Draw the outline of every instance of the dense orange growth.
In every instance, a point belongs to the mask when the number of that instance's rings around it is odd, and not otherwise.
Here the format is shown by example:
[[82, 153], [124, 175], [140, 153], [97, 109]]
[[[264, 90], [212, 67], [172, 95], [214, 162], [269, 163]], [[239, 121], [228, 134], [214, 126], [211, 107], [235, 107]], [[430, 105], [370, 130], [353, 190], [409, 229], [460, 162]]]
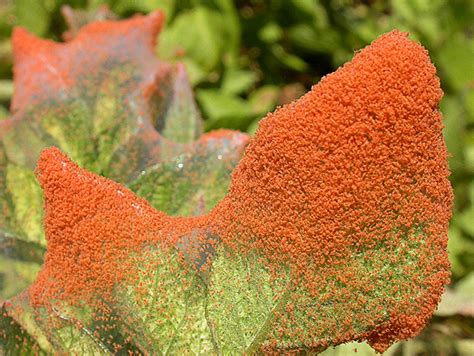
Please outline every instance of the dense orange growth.
[[[163, 21], [163, 13], [158, 11], [146, 16], [138, 16], [122, 21], [100, 21], [84, 26], [75, 37], [68, 42], [63, 44], [35, 37], [22, 28], [16, 28], [12, 36], [13, 52], [15, 64], [14, 71], [14, 84], [16, 89], [12, 101], [11, 110], [14, 112], [34, 103], [40, 93], [46, 93], [50, 98], [62, 93], [64, 95], [81, 75], [93, 73], [101, 61], [110, 60], [110, 53], [114, 53], [116, 62], [134, 57], [138, 63], [142, 63], [144, 70], [156, 64], [154, 49], [157, 34], [161, 28]], [[121, 46], [125, 50], [120, 50]]]
[[[181, 65], [175, 65], [158, 60], [154, 51], [157, 35], [163, 23], [163, 14], [158, 11], [145, 16], [138, 16], [122, 21], [99, 21], [83, 26], [72, 39], [63, 44], [37, 38], [22, 28], [15, 29], [13, 37], [15, 92], [12, 101], [12, 116], [0, 122], [0, 135], [4, 141], [8, 140], [21, 147], [24, 154], [15, 154], [16, 149], [10, 149], [8, 160], [33, 168], [42, 148], [50, 146], [60, 147], [77, 162], [91, 170], [105, 174], [121, 182], [133, 180], [140, 171], [162, 161], [162, 136], [159, 131], [164, 124], [154, 126], [156, 119], [167, 120], [166, 112], [179, 94], [173, 91], [176, 85], [186, 88], [190, 85]], [[187, 149], [174, 143], [173, 152]], [[82, 142], [94, 141], [94, 144], [79, 148]], [[30, 133], [29, 127], [36, 127]], [[72, 132], [77, 131], [77, 138]], [[113, 143], [108, 141], [113, 136]]]
[[[275, 319], [264, 345], [265, 350], [317, 350], [352, 340], [367, 340], [375, 349], [382, 351], [395, 341], [416, 335], [430, 318], [449, 279], [449, 265], [446, 248], [452, 196], [440, 115], [437, 107], [442, 95], [435, 69], [424, 49], [401, 32], [394, 31], [381, 37], [355, 55], [353, 61], [326, 77], [301, 99], [279, 109], [264, 119], [234, 173], [229, 193], [208, 216], [171, 218], [156, 210], [121, 185], [83, 170], [54, 147], [43, 151], [37, 169], [38, 179], [44, 191], [45, 205], [45, 225], [48, 247], [45, 265], [30, 292], [34, 304], [48, 306], [62, 300], [70, 304], [110, 299], [116, 285], [137, 286], [136, 260], [149, 246], [176, 247], [188, 261], [202, 260], [196, 267], [209, 266], [211, 261], [202, 254], [214, 249], [204, 245], [208, 237], [213, 245], [220, 239], [224, 245], [242, 255], [256, 253], [261, 261], [269, 264], [277, 282], [279, 271], [290, 271], [291, 279], [281, 294], [290, 295], [282, 308], [275, 311]], [[222, 131], [203, 137], [197, 144], [212, 144], [212, 139], [246, 139]], [[108, 24], [89, 26], [87, 31], [107, 30]]]
[[[44, 224], [47, 238], [48, 248], [43, 268], [35, 284], [30, 291], [34, 304], [48, 305], [55, 300], [62, 300], [70, 302], [90, 301], [98, 296], [107, 299], [112, 297], [108, 294], [118, 285], [133, 282], [135, 267], [130, 266], [130, 257], [135, 251], [140, 255], [146, 246], [175, 246], [181, 238], [192, 233], [196, 235], [196, 228], [203, 226], [203, 218], [171, 218], [151, 207], [146, 200], [137, 197], [129, 190], [120, 184], [81, 169], [56, 148], [49, 148], [42, 152], [36, 172], [44, 193], [45, 207]], [[199, 252], [190, 249], [182, 252], [188, 257]]]
[[44, 151], [41, 156], [36, 173], [44, 192], [45, 206], [45, 225], [48, 247], [45, 263], [36, 283], [31, 290], [34, 303], [48, 303], [52, 300], [82, 296], [87, 299], [92, 295], [109, 293], [116, 282], [124, 279], [129, 266], [123, 260], [128, 254], [147, 239], [152, 243], [161, 240], [159, 233], [165, 223], [165, 215], [151, 208], [147, 202], [135, 196], [127, 189], [116, 183], [83, 170], [70, 160], [55, 147]]
[[[403, 241], [419, 246], [414, 253], [419, 254], [416, 267], [406, 267], [411, 280], [397, 288], [416, 291], [416, 298], [408, 292], [404, 298], [413, 299], [399, 301], [388, 311], [391, 316], [382, 327], [367, 335], [356, 332], [349, 326], [343, 334], [340, 325], [325, 333], [332, 336], [333, 343], [366, 337], [378, 350], [383, 350], [395, 340], [412, 336], [419, 332], [433, 312], [449, 276], [449, 264], [446, 250], [448, 221], [450, 217], [452, 194], [448, 179], [447, 154], [442, 135], [442, 124], [438, 106], [442, 93], [436, 71], [424, 49], [398, 30], [381, 37], [355, 55], [353, 60], [325, 78], [302, 98], [275, 111], [262, 120], [255, 137], [248, 146], [244, 157], [234, 172], [229, 194], [213, 212], [213, 220], [219, 227], [219, 234], [225, 243], [241, 251], [260, 250], [276, 263], [288, 263], [295, 267], [312, 295], [318, 295], [331, 278], [339, 277], [348, 293], [346, 302], [363, 309], [365, 304], [357, 299], [357, 290], [364, 296], [362, 284], [368, 282], [357, 270], [343, 269], [328, 270], [327, 266], [344, 266], [358, 254], [381, 250], [392, 254], [382, 255], [396, 264], [401, 260], [399, 249]], [[362, 313], [346, 316], [354, 320], [362, 318]], [[334, 291], [327, 296], [332, 302], [338, 292]], [[377, 267], [375, 263], [372, 279], [376, 279]], [[315, 305], [312, 311], [318, 319], [318, 309]], [[387, 300], [392, 291], [387, 287]]]

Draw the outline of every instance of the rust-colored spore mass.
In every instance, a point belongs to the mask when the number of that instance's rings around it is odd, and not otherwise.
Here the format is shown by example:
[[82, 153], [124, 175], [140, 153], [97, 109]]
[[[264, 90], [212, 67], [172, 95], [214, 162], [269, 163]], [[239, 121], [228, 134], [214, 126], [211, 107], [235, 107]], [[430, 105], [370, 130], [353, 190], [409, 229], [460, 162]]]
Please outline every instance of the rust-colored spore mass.
[[[346, 303], [364, 308], [364, 304], [358, 304], [356, 294], [366, 277], [349, 278], [347, 264], [361, 254], [378, 256], [375, 251], [384, 251], [383, 258], [401, 264], [402, 246], [416, 246], [417, 259], [406, 261], [407, 285], [389, 287], [381, 298], [394, 299], [388, 294], [399, 288], [410, 290], [392, 305], [388, 318], [380, 314], [385, 326], [365, 335], [349, 327], [345, 336], [337, 329], [327, 331], [335, 343], [356, 339], [366, 339], [381, 352], [394, 341], [416, 335], [434, 311], [449, 277], [449, 264], [446, 250], [448, 222], [451, 214], [452, 192], [448, 179], [447, 154], [442, 134], [442, 123], [438, 105], [442, 95], [439, 80], [425, 48], [407, 38], [407, 34], [395, 30], [382, 36], [355, 55], [353, 60], [326, 77], [302, 98], [269, 114], [262, 121], [242, 160], [234, 172], [229, 194], [212, 213], [223, 242], [241, 251], [262, 250], [272, 261], [294, 265], [310, 293], [318, 296], [333, 276], [327, 266], [347, 266], [338, 270], [348, 293]], [[377, 280], [377, 266], [384, 261], [378, 261], [374, 266], [370, 280]], [[363, 317], [357, 311], [349, 317], [354, 320]], [[337, 293], [331, 290], [327, 297], [330, 301]], [[322, 313], [314, 308], [315, 318]]]

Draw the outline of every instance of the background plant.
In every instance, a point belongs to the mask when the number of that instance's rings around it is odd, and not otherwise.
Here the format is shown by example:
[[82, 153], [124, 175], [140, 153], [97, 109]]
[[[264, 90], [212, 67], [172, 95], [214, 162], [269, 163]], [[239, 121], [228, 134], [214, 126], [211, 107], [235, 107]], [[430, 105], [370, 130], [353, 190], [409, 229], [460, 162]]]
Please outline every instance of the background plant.
[[[431, 342], [420, 344], [425, 350], [456, 347], [461, 352], [473, 334], [473, 320], [462, 315], [469, 314], [462, 294], [472, 295], [474, 280], [474, 121], [474, 99], [473, 80], [474, 46], [473, 31], [474, 5], [469, 1], [353, 1], [313, 1], [309, 0], [275, 1], [168, 1], [164, 0], [136, 1], [40, 1], [19, 0], [1, 2], [0, 43], [0, 99], [3, 105], [0, 109], [0, 116], [6, 116], [12, 90], [10, 36], [12, 25], [21, 25], [42, 36], [59, 39], [66, 27], [60, 15], [61, 6], [65, 4], [95, 12], [101, 4], [106, 3], [122, 18], [137, 12], [148, 12], [158, 7], [163, 8], [167, 14], [167, 26], [160, 39], [157, 50], [162, 58], [185, 63], [195, 90], [198, 103], [204, 115], [206, 129], [222, 127], [235, 128], [252, 132], [259, 118], [274, 107], [300, 96], [306, 89], [352, 56], [353, 48], [360, 48], [380, 34], [395, 27], [408, 31], [426, 47], [438, 69], [445, 95], [441, 107], [445, 117], [445, 136], [451, 156], [452, 180], [456, 196], [455, 211], [450, 230], [450, 254], [453, 270], [453, 292], [450, 305], [440, 311], [441, 315], [421, 338], [421, 342], [429, 338]], [[418, 347], [420, 343], [415, 342], [406, 347]]]

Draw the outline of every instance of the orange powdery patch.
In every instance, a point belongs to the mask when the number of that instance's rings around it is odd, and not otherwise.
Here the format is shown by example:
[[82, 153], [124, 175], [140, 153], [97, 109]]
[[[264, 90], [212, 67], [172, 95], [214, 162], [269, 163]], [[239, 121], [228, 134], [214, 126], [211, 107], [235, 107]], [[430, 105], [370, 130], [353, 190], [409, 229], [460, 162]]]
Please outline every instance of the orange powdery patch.
[[[44, 264], [35, 282], [28, 290], [30, 312], [50, 342], [56, 343], [55, 350], [96, 352], [98, 344], [115, 353], [124, 348], [133, 354], [143, 352], [150, 353], [172, 347], [177, 350], [190, 344], [178, 340], [197, 337], [202, 341], [199, 347], [212, 348], [208, 331], [198, 327], [204, 318], [202, 302], [203, 286], [198, 281], [198, 273], [208, 273], [209, 257], [217, 240], [208, 236], [204, 218], [191, 218], [171, 217], [151, 207], [147, 201], [137, 197], [124, 186], [80, 168], [55, 147], [43, 150], [35, 173], [44, 192], [45, 215], [44, 222], [48, 246]], [[85, 332], [96, 343], [89, 350], [87, 340], [80, 339]], [[64, 334], [69, 335], [72, 349], [65, 349]], [[180, 327], [185, 328], [186, 332], [176, 330]], [[19, 298], [13, 298], [12, 302], [17, 303]], [[6, 306], [10, 314], [12, 307]]]
[[[163, 14], [159, 10], [147, 16], [137, 16], [125, 21], [98, 21], [85, 26], [71, 40], [64, 44], [38, 38], [30, 34], [24, 28], [16, 28], [12, 36], [15, 66], [14, 71], [14, 84], [16, 89], [12, 101], [12, 111], [16, 111], [30, 104], [34, 103], [41, 94], [51, 96], [56, 91], [58, 95], [65, 94], [80, 76], [97, 70], [101, 61], [111, 60], [109, 53], [114, 53], [116, 61], [130, 60], [131, 57], [143, 65], [144, 70], [157, 63], [153, 52], [156, 36], [163, 24]], [[92, 53], [92, 58], [86, 55], [87, 52]], [[120, 50], [121, 46], [125, 50]]]
[[[114, 178], [121, 181], [132, 179], [146, 166], [160, 161], [160, 147], [162, 137], [152, 121], [159, 115], [163, 122], [160, 127], [165, 127], [168, 120], [167, 115], [160, 115], [164, 107], [173, 107], [171, 100], [176, 100], [169, 83], [184, 88], [189, 85], [187, 76], [170, 64], [157, 60], [154, 50], [157, 35], [163, 23], [163, 14], [159, 10], [146, 16], [138, 16], [122, 21], [99, 21], [83, 26], [72, 39], [64, 44], [38, 38], [21, 28], [16, 28], [12, 37], [14, 57], [14, 70], [15, 92], [11, 104], [12, 117], [0, 123], [0, 134], [9, 162], [32, 169], [36, 163], [41, 149], [53, 145], [62, 148], [79, 163], [96, 172], [112, 175], [109, 164], [112, 160], [118, 162], [129, 161], [132, 167], [126, 177], [115, 174]], [[181, 100], [193, 108], [193, 100], [183, 96]], [[146, 93], [151, 86], [156, 92], [152, 99]], [[160, 86], [166, 82], [167, 88]], [[132, 142], [135, 147], [131, 152]]]
[[[451, 215], [452, 193], [448, 179], [447, 154], [442, 135], [442, 124], [438, 106], [442, 94], [438, 77], [425, 49], [401, 32], [393, 31], [384, 35], [356, 54], [353, 60], [326, 77], [302, 98], [275, 111], [262, 120], [239, 165], [234, 171], [229, 195], [211, 212], [223, 243], [241, 252], [260, 251], [274, 263], [290, 265], [300, 282], [294, 293], [300, 296], [300, 310], [281, 314], [282, 322], [287, 324], [275, 338], [305, 344], [312, 339], [314, 349], [324, 343], [335, 344], [353, 339], [366, 339], [381, 352], [394, 341], [417, 335], [435, 309], [445, 285], [449, 280], [449, 264], [446, 250], [448, 221]], [[316, 322], [299, 324], [298, 315], [314, 315]], [[332, 320], [324, 316], [329, 304], [336, 313]], [[364, 318], [373, 322], [375, 331], [365, 332], [369, 326], [360, 321]], [[392, 269], [392, 277], [385, 274], [387, 269]], [[380, 292], [378, 303], [373, 297]], [[382, 284], [378, 279], [388, 278]]]
[[48, 249], [43, 269], [31, 291], [34, 303], [44, 304], [52, 300], [75, 296], [90, 297], [91, 295], [109, 293], [115, 284], [127, 277], [127, 272], [130, 268], [126, 262], [127, 255], [148, 239], [153, 243], [162, 240], [160, 233], [165, 223], [165, 215], [156, 211], [145, 201], [134, 196], [129, 190], [118, 184], [83, 170], [70, 160], [56, 148], [44, 150], [41, 156], [36, 173], [44, 192], [45, 206], [45, 218], [44, 223], [47, 237]]
[[180, 238], [201, 225], [198, 219], [171, 218], [151, 207], [147, 201], [137, 197], [124, 186], [81, 169], [56, 148], [50, 148], [43, 151], [39, 161], [36, 173], [44, 193], [45, 207], [45, 215], [44, 222], [48, 248], [43, 269], [31, 291], [34, 304], [44, 304], [56, 299], [78, 299], [88, 300], [92, 297], [100, 296], [105, 299], [118, 283], [123, 283], [133, 277], [133, 270], [128, 261], [131, 254], [138, 253], [147, 245], [174, 246]]

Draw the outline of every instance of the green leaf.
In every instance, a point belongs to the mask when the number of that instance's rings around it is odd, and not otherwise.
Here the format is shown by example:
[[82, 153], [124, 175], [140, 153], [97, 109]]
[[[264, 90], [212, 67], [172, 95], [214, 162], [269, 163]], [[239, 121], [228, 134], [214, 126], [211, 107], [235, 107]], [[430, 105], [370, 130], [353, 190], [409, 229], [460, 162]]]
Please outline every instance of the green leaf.
[[328, 15], [325, 8], [319, 1], [307, 0], [291, 0], [293, 6], [303, 12], [312, 17], [315, 28], [320, 29], [325, 29], [328, 27], [329, 23]]
[[[288, 36], [292, 44], [308, 52], [320, 52], [324, 53], [337, 51], [342, 46], [340, 36], [337, 32], [330, 28], [326, 29], [320, 33], [310, 24], [304, 23], [300, 23], [288, 29]], [[372, 39], [373, 34], [369, 35]]]
[[274, 110], [277, 104], [280, 93], [280, 89], [276, 86], [269, 85], [263, 86], [252, 92], [249, 97], [249, 102], [253, 110], [257, 115], [262, 116], [271, 111]]
[[[410, 233], [400, 245], [394, 247], [390, 241], [382, 241], [370, 251], [355, 247], [345, 262], [337, 265], [310, 265], [311, 273], [300, 278], [297, 270], [281, 262], [274, 264], [252, 251], [231, 251], [218, 247], [209, 279], [209, 315], [216, 334], [219, 348], [223, 353], [236, 349], [238, 353], [269, 349], [290, 350], [322, 351], [333, 343], [338, 344], [333, 335], [342, 335], [349, 330], [364, 336], [373, 329], [374, 325], [389, 322], [391, 313], [397, 311], [404, 314], [418, 313], [404, 303], [409, 298], [422, 298], [425, 292], [424, 287], [410, 284], [410, 275], [406, 273], [419, 265], [428, 263], [414, 251], [427, 248], [422, 231]], [[321, 285], [317, 295], [309, 292], [307, 285]], [[398, 256], [396, 263], [391, 257], [394, 253]], [[352, 303], [346, 303], [349, 297]]]
[[472, 237], [474, 237], [474, 223], [473, 225], [474, 217], [474, 183], [470, 183], [468, 189], [468, 196], [470, 200], [470, 204], [467, 209], [463, 210], [459, 215], [459, 219], [460, 227], [467, 233]]
[[458, 283], [456, 287], [456, 291], [467, 298], [469, 298], [474, 301], [474, 272], [471, 272]]
[[[95, 172], [126, 182], [161, 208], [170, 212], [193, 215], [209, 211], [226, 193], [231, 171], [239, 160], [248, 139], [246, 135], [228, 131], [210, 133], [202, 137], [202, 123], [184, 67], [161, 62], [154, 57], [151, 45], [160, 16], [153, 14], [146, 18], [135, 18], [128, 23], [102, 22], [100, 31], [93, 31], [95, 25], [87, 25], [80, 30], [73, 41], [60, 45], [39, 40], [20, 30], [16, 36], [17, 65], [26, 71], [14, 79], [21, 89], [16, 91], [12, 103], [15, 114], [1, 123], [0, 176], [0, 202], [4, 213], [0, 219], [0, 228], [15, 233], [5, 235], [0, 256], [0, 297], [7, 298], [33, 283], [43, 258], [42, 195], [32, 171], [40, 153], [45, 147], [54, 145], [66, 151], [80, 164]], [[140, 285], [118, 285], [115, 294], [117, 303], [109, 304], [97, 294], [95, 302], [71, 300], [56, 294], [50, 301], [51, 305], [31, 308], [28, 291], [25, 304], [6, 312], [7, 323], [13, 314], [20, 330], [26, 329], [25, 347], [41, 350], [47, 349], [57, 353], [90, 354], [126, 351], [137, 353], [148, 352], [180, 353], [191, 350], [197, 353], [207, 353], [215, 347], [206, 318], [204, 273], [196, 270], [194, 260], [189, 255], [188, 241], [184, 235], [175, 249], [164, 252], [154, 248], [151, 254], [144, 253], [131, 262], [137, 269], [131, 272], [141, 276]], [[5, 345], [15, 345], [17, 330], [4, 337]], [[61, 60], [54, 72], [47, 65], [49, 60], [56, 61], [59, 55]], [[144, 285], [153, 298], [139, 300]], [[51, 343], [47, 348], [41, 344], [42, 335]], [[175, 170], [177, 161], [185, 163], [184, 169]], [[142, 304], [149, 302], [157, 308], [148, 309]], [[48, 251], [55, 251], [54, 245], [49, 240]], [[41, 81], [41, 88], [28, 86]], [[162, 279], [170, 290], [163, 291]], [[28, 346], [30, 342], [39, 342], [40, 346]], [[82, 262], [84, 256], [80, 253], [75, 255]], [[123, 32], [133, 24], [134, 31]], [[34, 256], [25, 254], [25, 246]], [[77, 71], [69, 71], [70, 66], [77, 67]], [[100, 256], [106, 263], [109, 256]], [[46, 266], [40, 273], [48, 273]], [[34, 46], [35, 53], [27, 52]]]
[[244, 354], [252, 354], [259, 350], [261, 346], [273, 328], [276, 315], [282, 311], [289, 299], [290, 288], [290, 280], [288, 271], [282, 266], [280, 278], [274, 278], [274, 274], [268, 268], [260, 255], [254, 254], [243, 256], [232, 252], [224, 248], [219, 248], [212, 266], [212, 271], [209, 282], [209, 319], [216, 335], [216, 341], [220, 353], [225, 354], [233, 353]]
[[188, 57], [182, 57], [184, 58], [179, 58], [179, 61], [184, 64], [187, 71], [188, 72], [190, 81], [192, 85], [196, 85], [200, 83], [206, 79], [208, 74], [207, 71], [198, 64], [192, 59]]
[[[42, 193], [31, 170], [25, 169], [10, 162], [4, 149], [5, 145], [0, 145], [0, 203], [3, 213], [0, 218], [0, 230], [13, 232], [20, 240], [34, 242], [44, 246], [44, 236], [42, 228]], [[17, 147], [12, 144], [12, 148]]]
[[210, 9], [204, 6], [197, 6], [191, 10], [184, 12], [178, 16], [168, 28], [163, 31], [158, 47], [158, 51], [163, 58], [172, 60], [179, 58], [182, 53], [191, 59], [198, 65], [206, 71], [209, 72], [215, 68], [220, 62], [225, 39], [220, 35], [223, 24], [219, 12]]
[[[183, 65], [177, 65], [173, 76], [171, 82], [162, 83], [161, 90], [166, 93], [165, 96], [158, 97], [156, 101], [157, 108], [156, 111], [158, 113], [155, 124], [163, 136], [168, 139], [178, 143], [190, 143], [196, 140], [201, 136], [203, 129], [201, 116], [194, 100], [193, 92], [190, 85], [185, 69]], [[167, 85], [171, 86], [169, 89]]]
[[167, 18], [172, 18], [176, 5], [174, 0], [121, 0], [114, 2], [113, 9], [118, 13], [131, 12], [133, 13], [138, 12], [142, 12], [147, 13], [158, 9], [162, 10], [165, 14]]
[[394, 11], [397, 15], [402, 17], [408, 21], [408, 22], [415, 23], [417, 19], [416, 14], [416, 10], [414, 6], [412, 6], [411, 2], [407, 0], [397, 0], [393, 1], [393, 9]]
[[[124, 182], [135, 178], [141, 170], [160, 161], [159, 148], [162, 138], [159, 130], [166, 128], [173, 131], [172, 127], [183, 123], [172, 124], [173, 119], [195, 121], [191, 126], [199, 127], [199, 116], [190, 106], [189, 116], [183, 110], [187, 103], [192, 104], [191, 92], [182, 70], [156, 59], [152, 44], [162, 19], [158, 12], [146, 17], [137, 17], [122, 23], [104, 22], [101, 31], [95, 31], [91, 25], [82, 28], [75, 41], [64, 44], [57, 44], [37, 39], [21, 30], [17, 31], [14, 40], [18, 61], [15, 65], [25, 69], [15, 78], [15, 84], [20, 86], [13, 99], [12, 106], [16, 113], [11, 119], [2, 122], [5, 128], [3, 139], [8, 160], [19, 166], [32, 169], [42, 148], [53, 145], [62, 148], [81, 165]], [[116, 29], [134, 27], [138, 31], [129, 31], [126, 36], [118, 35]], [[178, 92], [186, 93], [188, 102], [177, 105]], [[54, 71], [50, 71], [47, 66], [48, 60], [59, 63]], [[37, 58], [48, 58], [41, 62], [47, 68], [37, 68]], [[41, 88], [33, 88], [31, 82], [42, 82]], [[83, 37], [88, 37], [87, 45], [78, 45]], [[197, 129], [189, 128], [193, 136], [198, 134]], [[34, 53], [27, 52], [31, 46], [36, 48]]]
[[243, 128], [247, 126], [250, 121], [255, 115], [250, 104], [238, 96], [226, 94], [214, 89], [200, 89], [196, 94], [198, 102], [204, 113], [208, 119], [206, 122], [208, 128], [220, 127]]
[[464, 149], [465, 167], [464, 165], [465, 170], [469, 173], [474, 173], [474, 132], [470, 131], [467, 131]]
[[451, 169], [455, 172], [462, 169], [464, 164], [465, 131], [465, 124], [463, 118], [462, 104], [456, 96], [448, 95], [441, 101], [441, 110], [443, 114], [443, 121], [445, 125], [443, 132], [447, 147], [450, 153], [449, 161]]
[[[59, 147], [66, 152], [77, 162], [88, 169], [122, 182], [131, 182], [146, 168], [193, 149], [189, 146], [202, 134], [202, 121], [192, 95], [192, 90], [183, 66], [164, 63], [155, 58], [152, 44], [161, 21], [161, 14], [155, 13], [145, 17], [136, 17], [122, 23], [110, 21], [102, 23], [101, 31], [94, 31], [94, 24], [82, 27], [74, 41], [58, 44], [38, 39], [23, 30], [16, 30], [14, 37], [14, 49], [18, 60], [16, 64], [18, 74], [14, 80], [18, 88], [12, 101], [13, 116], [0, 122], [1, 143], [0, 154], [0, 204], [4, 212], [0, 220], [0, 228], [16, 232], [20, 238], [44, 244], [42, 229], [42, 196], [32, 172], [42, 149], [49, 146]], [[126, 37], [120, 33], [132, 25], [137, 31], [128, 31]], [[49, 60], [58, 64], [53, 71], [48, 65]]]
[[276, 59], [280, 61], [282, 64], [291, 69], [300, 72], [305, 72], [308, 68], [308, 64], [304, 60], [297, 56], [289, 53], [279, 44], [274, 44], [271, 48], [271, 50]]
[[447, 79], [454, 89], [459, 90], [463, 89], [471, 82], [474, 75], [474, 67], [472, 64], [474, 61], [474, 40], [466, 37], [459, 33], [448, 39], [438, 52], [438, 58]]
[[11, 199], [14, 206], [14, 216], [16, 223], [15, 230], [21, 232], [30, 241], [40, 244], [44, 244], [44, 239], [42, 227], [42, 215], [43, 204], [42, 193], [31, 170], [20, 167], [10, 163], [7, 167], [6, 183], [7, 189], [11, 195]]
[[45, 252], [45, 248], [38, 244], [24, 240], [13, 234], [1, 230], [0, 235], [0, 301], [14, 296], [31, 285], [34, 281], [43, 261], [43, 256]]
[[7, 354], [38, 354], [43, 355], [51, 352], [54, 349], [36, 323], [34, 313], [29, 303], [27, 293], [23, 293], [18, 296], [2, 304], [0, 311], [0, 350]]
[[463, 257], [468, 251], [473, 251], [474, 247], [474, 243], [466, 238], [459, 226], [459, 219], [454, 219], [450, 227], [448, 237], [448, 249], [450, 261], [452, 265], [452, 271], [455, 276], [462, 276], [467, 272], [465, 264], [463, 262]]
[[7, 118], [9, 115], [9, 113], [7, 109], [2, 105], [0, 105], [0, 121]]
[[283, 31], [281, 27], [275, 22], [268, 22], [259, 32], [259, 37], [263, 42], [272, 43], [278, 42], [282, 37], [283, 33]]
[[[207, 323], [205, 299], [206, 288], [202, 280], [202, 274], [198, 274], [192, 261], [186, 261], [194, 255], [192, 241], [183, 236], [175, 248], [164, 243], [145, 246], [137, 251], [129, 250], [119, 262], [128, 265], [127, 273], [135, 275], [138, 279], [114, 286], [113, 292], [115, 296], [112, 301], [99, 293], [85, 300], [64, 297], [59, 292], [50, 298], [47, 305], [31, 306], [29, 300], [29, 290], [24, 295], [24, 302], [9, 309], [6, 316], [13, 317], [39, 344], [43, 337], [51, 343], [54, 353], [115, 353], [120, 350], [138, 353], [179, 353], [192, 350], [199, 354], [207, 353], [214, 348], [210, 331]], [[89, 247], [81, 253], [71, 253], [79, 258], [77, 268], [85, 261], [90, 260], [89, 254], [99, 253]], [[65, 236], [87, 226], [91, 219], [75, 219], [76, 225], [69, 230], [64, 231]], [[110, 253], [117, 251], [109, 246], [99, 260], [110, 268]], [[53, 254], [59, 250], [50, 239], [50, 263], [55, 263], [62, 258]], [[26, 252], [19, 249], [13, 251], [10, 247], [6, 256], [18, 259]], [[98, 205], [108, 204], [108, 198], [104, 196], [104, 201], [89, 202], [93, 210]], [[14, 334], [10, 333], [6, 337], [5, 344], [15, 344]], [[88, 236], [82, 236], [75, 242], [79, 244], [89, 242]], [[210, 148], [220, 141], [208, 138]], [[100, 214], [93, 213], [89, 218], [101, 220]], [[116, 188], [112, 188], [107, 194], [117, 195]], [[47, 281], [51, 276], [45, 277], [46, 270], [40, 280]], [[56, 204], [52, 199], [46, 199], [47, 204]], [[40, 288], [42, 282], [37, 282], [33, 287]], [[19, 299], [15, 298], [8, 303], [14, 303]], [[47, 288], [39, 293], [48, 293]], [[115, 227], [114, 232], [121, 234]]]
[[9, 80], [0, 80], [0, 100], [2, 101], [9, 100], [11, 97], [13, 93], [13, 83]]
[[222, 35], [226, 37], [227, 39], [225, 43], [224, 50], [229, 55], [224, 58], [225, 64], [230, 67], [236, 65], [240, 55], [241, 45], [241, 27], [239, 15], [235, 2], [231, 0], [216, 0], [215, 2], [217, 6], [219, 6], [223, 20]]
[[[3, 319], [0, 316], [0, 322], [9, 323], [9, 318], [14, 317], [20, 330], [24, 330], [21, 338], [29, 341], [26, 345], [32, 344], [37, 348], [36, 341], [45, 350], [66, 353], [96, 354], [124, 352], [163, 354], [176, 354], [190, 351], [196, 354], [207, 354], [215, 350], [211, 332], [206, 318], [207, 308], [205, 301], [207, 290], [205, 284], [193, 268], [182, 261], [178, 251], [164, 246], [150, 246], [138, 256], [131, 256], [129, 261], [138, 271], [137, 285], [119, 286], [113, 291], [116, 295], [116, 302], [112, 305], [96, 296], [97, 300], [90, 304], [77, 304], [76, 300], [53, 300], [50, 311], [42, 307], [31, 307], [27, 292], [9, 301]], [[2, 341], [9, 347], [18, 347], [15, 343], [15, 335], [10, 330], [3, 340], [0, 332], [0, 346]]]
[[224, 74], [221, 89], [227, 94], [241, 94], [247, 91], [254, 85], [257, 80], [257, 76], [254, 72], [246, 70], [233, 69], [229, 69], [224, 72]]
[[[193, 228], [173, 239], [174, 228], [166, 232], [166, 227], [173, 219], [155, 210], [124, 187], [81, 169], [53, 147], [43, 154], [39, 165], [38, 176], [44, 189], [46, 216], [55, 215], [55, 219], [46, 218], [45, 223], [48, 234], [48, 259], [37, 280], [23, 295], [22, 302], [7, 310], [7, 316], [13, 317], [39, 344], [43, 335], [56, 353], [115, 353], [119, 352], [176, 354], [191, 350], [199, 354], [207, 354], [214, 349], [213, 337], [207, 321], [206, 288], [205, 279], [209, 272], [208, 267], [217, 240], [203, 229]], [[106, 288], [96, 282], [98, 275], [112, 280], [112, 284]], [[170, 220], [163, 225], [154, 223], [161, 218]], [[14, 298], [7, 303], [15, 303], [20, 299]], [[70, 204], [72, 209], [65, 209], [64, 204]], [[86, 192], [85, 199], [77, 192]], [[77, 274], [71, 277], [69, 268]], [[81, 279], [87, 273], [91, 278]], [[64, 228], [58, 221], [69, 227]], [[63, 243], [70, 239], [71, 243]]]
[[128, 288], [128, 292], [120, 290], [115, 291], [120, 294], [117, 308], [120, 312], [120, 321], [131, 317], [133, 321], [131, 335], [134, 339], [137, 327], [144, 332], [145, 338], [149, 340], [148, 353], [179, 354], [190, 352], [194, 354], [208, 354], [214, 351], [213, 337], [206, 318], [207, 309], [206, 302], [207, 289], [203, 281], [191, 265], [187, 265], [181, 258], [178, 251], [162, 246], [154, 246], [142, 251], [134, 265], [140, 270], [138, 283], [139, 288]]
[[51, 16], [46, 5], [48, 3], [44, 1], [26, 0], [18, 0], [14, 2], [15, 8], [15, 13], [17, 17], [17, 24], [25, 27], [34, 33], [38, 35], [44, 35], [49, 27], [50, 19]]
[[230, 174], [240, 160], [243, 150], [247, 143], [247, 136], [243, 134], [224, 131], [220, 135], [215, 134], [205, 135], [194, 147], [193, 151], [183, 154], [168, 162], [164, 162], [143, 172], [135, 181], [130, 184], [130, 188], [139, 196], [144, 198], [154, 207], [171, 215], [180, 215], [184, 216], [195, 215], [201, 215], [209, 211], [225, 196], [230, 180]]
[[[383, 323], [389, 321], [391, 310], [409, 314], [412, 313], [404, 303], [407, 298], [419, 298], [425, 294], [424, 287], [411, 284], [407, 271], [420, 264], [430, 263], [421, 259], [422, 252], [415, 252], [426, 247], [422, 233], [414, 231], [395, 249], [388, 240], [380, 243], [369, 252], [357, 247], [350, 253], [350, 257], [343, 264], [336, 266], [314, 266], [311, 277], [305, 278], [296, 285], [290, 296], [288, 315], [278, 320], [272, 335], [269, 335], [269, 340], [277, 340], [279, 344], [292, 347], [316, 344], [321, 345], [332, 345], [332, 335], [342, 334], [350, 328], [356, 333], [364, 334], [373, 329], [373, 323]], [[307, 289], [306, 285], [321, 285], [318, 295], [311, 295]], [[396, 263], [389, 261], [394, 253], [400, 258]], [[279, 327], [287, 332], [279, 335], [277, 331]], [[352, 286], [350, 291], [344, 289], [348, 285]], [[351, 303], [346, 303], [350, 295]], [[348, 314], [356, 317], [346, 318]], [[323, 346], [316, 350], [325, 350]], [[299, 330], [298, 334], [292, 331]], [[403, 284], [405, 288], [399, 288]]]
[[466, 93], [465, 96], [465, 101], [467, 112], [467, 118], [470, 123], [474, 123], [474, 88], [469, 88]]
[[[325, 356], [346, 356], [350, 355], [355, 356], [375, 356], [379, 354], [371, 348], [367, 343], [351, 342], [352, 343], [343, 344], [326, 350], [318, 355]], [[394, 344], [388, 349], [383, 353], [383, 356], [390, 356], [395, 354], [400, 345], [398, 344]]]

